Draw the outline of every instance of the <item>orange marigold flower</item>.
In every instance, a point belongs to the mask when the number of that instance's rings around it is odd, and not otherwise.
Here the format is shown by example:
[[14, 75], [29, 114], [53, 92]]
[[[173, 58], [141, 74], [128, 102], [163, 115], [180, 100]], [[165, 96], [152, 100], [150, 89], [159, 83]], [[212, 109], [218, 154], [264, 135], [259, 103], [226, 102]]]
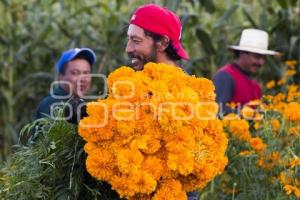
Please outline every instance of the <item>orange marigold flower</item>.
[[300, 189], [298, 189], [297, 186], [294, 190], [294, 193], [297, 198], [300, 198]]
[[266, 87], [269, 89], [271, 89], [275, 87], [276, 83], [274, 80], [270, 80], [272, 81], [267, 82]]
[[294, 127], [290, 127], [288, 130], [288, 135], [295, 136], [295, 137], [299, 135], [300, 131], [300, 126], [296, 126]]
[[291, 168], [295, 168], [293, 167], [300, 165], [300, 158], [296, 158], [290, 162], [290, 164]]
[[229, 102], [231, 103], [227, 103], [226, 106], [227, 106], [232, 109], [233, 109], [237, 108], [238, 104], [234, 102]]
[[285, 84], [286, 82], [286, 80], [284, 79], [279, 79], [281, 80], [277, 81], [277, 85], [280, 85], [278, 86]]
[[167, 166], [172, 170], [178, 170], [180, 174], [185, 175], [186, 175], [192, 172], [193, 171], [194, 163], [194, 158], [192, 153], [188, 151], [186, 151], [179, 154], [169, 153], [168, 157]]
[[138, 173], [135, 173], [132, 177], [133, 183], [135, 184], [135, 188], [133, 189], [137, 192], [136, 193], [148, 194], [148, 195], [154, 191], [156, 189], [157, 183], [153, 176], [147, 172], [142, 170]]
[[249, 119], [253, 119], [255, 115], [255, 110], [252, 108], [248, 106], [244, 106], [242, 109], [241, 113], [243, 118], [249, 120]]
[[271, 119], [270, 124], [272, 128], [272, 131], [276, 132], [277, 131], [280, 129], [281, 125], [278, 119]]
[[286, 63], [285, 64], [292, 68], [295, 68], [296, 64], [297, 66], [297, 61], [295, 60], [288, 60], [284, 62]]
[[106, 124], [104, 127], [103, 123], [107, 123], [96, 117], [92, 117], [94, 118], [85, 118], [80, 121], [78, 131], [81, 137], [82, 137], [87, 141], [94, 142], [99, 141], [106, 140], [110, 139], [113, 135], [114, 134], [112, 124]]
[[245, 120], [232, 120], [230, 121], [229, 122], [229, 130], [232, 135], [240, 139], [240, 140], [247, 141], [251, 138], [251, 135], [249, 131], [249, 125], [247, 121]]
[[133, 148], [137, 148], [141, 150], [143, 152], [147, 154], [153, 154], [157, 152], [161, 146], [160, 144], [160, 140], [153, 138], [149, 135], [143, 135], [138, 137], [132, 141], [130, 147]]
[[296, 74], [298, 72], [295, 70], [287, 70], [287, 72], [286, 72], [288, 76], [292, 76]]
[[293, 191], [294, 189], [294, 186], [290, 185], [286, 185], [285, 184], [284, 189], [289, 196]]
[[159, 179], [165, 172], [166, 170], [164, 165], [163, 167], [164, 162], [157, 156], [148, 156], [143, 164], [142, 169], [146, 171], [153, 176], [155, 180], [159, 180]]
[[281, 183], [285, 185], [289, 185], [292, 181], [291, 177], [286, 174], [285, 172], [281, 172], [279, 176], [279, 179]]
[[286, 120], [295, 121], [300, 121], [300, 104], [297, 102], [290, 102], [292, 103], [288, 103], [284, 108], [283, 112], [283, 116], [284, 116]]
[[171, 180], [163, 183], [156, 193], [153, 198], [153, 200], [187, 200], [187, 196], [183, 189], [182, 190], [182, 185], [177, 181]]
[[286, 185], [285, 184], [284, 189], [286, 192], [286, 194], [291, 195], [292, 193], [296, 194], [294, 195], [299, 198], [300, 196], [300, 191], [296, 186], [290, 185]]
[[287, 102], [291, 102], [296, 100], [299, 99], [300, 95], [300, 92], [298, 90], [298, 86], [294, 84], [292, 84], [288, 86]]
[[273, 100], [274, 96], [270, 95], [264, 95], [264, 97], [263, 95], [264, 99], [271, 101]]
[[266, 147], [266, 143], [265, 145], [261, 138], [257, 137], [253, 137], [255, 138], [251, 138], [249, 142], [252, 148], [259, 152], [264, 151]]
[[110, 177], [113, 176], [113, 172], [112, 170], [114, 159], [112, 154], [107, 150], [102, 149], [101, 151], [97, 150], [94, 151], [89, 153], [89, 157], [88, 155], [86, 162], [86, 167], [89, 172], [92, 176], [96, 177], [100, 180], [109, 180]]
[[216, 116], [218, 109], [215, 99], [214, 85], [211, 80], [187, 75], [181, 68], [161, 63], [147, 63], [142, 71], [135, 71], [128, 67], [122, 67], [111, 73], [108, 78], [109, 93], [107, 99], [101, 99], [87, 105], [88, 116], [81, 120], [79, 124], [79, 132], [86, 142], [85, 150], [88, 154], [87, 161], [87, 171], [98, 180], [105, 180], [117, 191], [121, 198], [132, 199], [162, 199], [175, 200], [186, 199], [186, 192], [202, 188], [217, 175], [223, 172], [228, 162], [226, 152], [228, 140], [223, 130], [222, 123]]
[[260, 154], [260, 157], [257, 164], [261, 167], [266, 170], [270, 170], [276, 166], [281, 164], [280, 153], [276, 151], [274, 152], [272, 152], [268, 154]]
[[137, 172], [142, 166], [142, 162], [144, 158], [142, 154], [137, 150], [123, 149], [118, 152], [116, 163], [117, 162], [118, 167], [121, 172], [127, 174], [131, 174]]
[[282, 93], [279, 93], [275, 95], [273, 99], [273, 104], [276, 104], [282, 101], [286, 98], [286, 95]]

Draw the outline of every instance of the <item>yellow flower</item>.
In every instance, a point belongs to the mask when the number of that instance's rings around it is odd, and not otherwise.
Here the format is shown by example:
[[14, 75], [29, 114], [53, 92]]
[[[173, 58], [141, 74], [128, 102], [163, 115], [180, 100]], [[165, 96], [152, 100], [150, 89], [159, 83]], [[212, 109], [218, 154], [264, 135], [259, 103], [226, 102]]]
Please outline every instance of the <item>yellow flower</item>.
[[259, 130], [257, 129], [261, 128], [262, 124], [261, 123], [256, 121], [253, 126], [255, 130]]
[[277, 131], [280, 129], [281, 125], [278, 119], [271, 119], [270, 124], [272, 128], [272, 131], [276, 132]]
[[298, 86], [294, 84], [288, 86], [287, 102], [297, 101], [297, 98], [298, 100], [300, 96], [300, 92], [298, 90]]
[[254, 118], [255, 114], [255, 113], [254, 109], [248, 106], [244, 106], [241, 111], [242, 117], [245, 119], [249, 120]]
[[229, 121], [229, 125], [228, 127], [230, 132], [233, 136], [238, 138], [243, 141], [248, 141], [251, 137], [251, 135], [249, 131], [249, 125], [247, 121], [245, 120], [231, 120]]
[[277, 83], [273, 80], [272, 80], [270, 81], [266, 84], [266, 86], [269, 90], [270, 89], [274, 88], [276, 84]]
[[287, 72], [286, 72], [288, 76], [292, 76], [296, 74], [297, 73], [296, 70], [287, 70]]
[[291, 168], [295, 168], [293, 167], [300, 165], [300, 158], [296, 158], [290, 162], [290, 164]]
[[286, 63], [285, 64], [294, 69], [297, 64], [297, 61], [295, 60], [288, 60], [284, 62]]
[[285, 185], [289, 185], [290, 184], [292, 180], [291, 179], [285, 172], [281, 172], [279, 178], [281, 183]]
[[274, 97], [275, 96], [269, 95], [264, 95], [264, 99], [269, 100], [267, 101], [272, 101]]
[[290, 127], [288, 130], [288, 135], [295, 136], [295, 137], [299, 135], [300, 131], [300, 126], [296, 126], [294, 127]]
[[254, 151], [250, 151], [246, 150], [247, 151], [242, 151], [237, 155], [243, 156], [247, 156], [255, 154], [255, 152]]
[[277, 81], [277, 85], [280, 85], [278, 86], [285, 84], [286, 80], [287, 79], [279, 79], [281, 80]]

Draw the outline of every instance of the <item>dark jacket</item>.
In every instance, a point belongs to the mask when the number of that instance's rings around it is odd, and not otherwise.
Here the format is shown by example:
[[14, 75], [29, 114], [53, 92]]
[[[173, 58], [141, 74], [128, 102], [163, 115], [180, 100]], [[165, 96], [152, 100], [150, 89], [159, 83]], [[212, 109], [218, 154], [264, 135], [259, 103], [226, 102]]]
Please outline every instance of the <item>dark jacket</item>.
[[36, 112], [35, 119], [39, 119], [45, 117], [49, 117], [54, 119], [58, 119], [57, 117], [57, 113], [56, 113], [58, 106], [59, 108], [63, 107], [64, 109], [64, 116], [66, 120], [72, 123], [78, 123], [81, 118], [85, 116], [87, 116], [86, 111], [86, 102], [85, 100], [78, 97], [74, 97], [60, 87], [56, 87], [51, 93], [42, 99], [37, 108]]

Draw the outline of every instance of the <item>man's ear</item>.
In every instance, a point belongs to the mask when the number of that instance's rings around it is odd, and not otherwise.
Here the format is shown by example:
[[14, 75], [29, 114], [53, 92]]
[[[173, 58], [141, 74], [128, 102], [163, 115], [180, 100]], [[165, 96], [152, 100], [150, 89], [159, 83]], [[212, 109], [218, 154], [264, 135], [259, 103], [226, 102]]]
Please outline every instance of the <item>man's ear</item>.
[[157, 50], [161, 52], [165, 51], [165, 50], [168, 46], [170, 42], [170, 40], [168, 36], [163, 36], [161, 40], [157, 42]]

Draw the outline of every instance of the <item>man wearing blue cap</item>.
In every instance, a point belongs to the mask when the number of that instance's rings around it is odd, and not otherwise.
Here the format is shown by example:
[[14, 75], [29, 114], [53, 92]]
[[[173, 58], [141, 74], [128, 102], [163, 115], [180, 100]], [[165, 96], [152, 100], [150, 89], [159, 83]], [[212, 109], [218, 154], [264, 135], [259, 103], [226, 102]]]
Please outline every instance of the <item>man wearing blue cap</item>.
[[51, 90], [50, 94], [42, 99], [37, 109], [36, 114], [36, 119], [49, 116], [53, 118], [55, 107], [64, 103], [69, 102], [66, 106], [68, 110], [67, 118], [72, 122], [76, 123], [77, 121], [76, 111], [79, 104], [85, 102], [81, 98], [86, 95], [90, 87], [91, 78], [90, 77], [92, 66], [95, 62], [96, 58], [95, 53], [91, 49], [87, 48], [73, 48], [75, 49], [70, 49], [64, 52], [58, 61], [56, 65], [56, 71], [58, 74], [58, 85]]

